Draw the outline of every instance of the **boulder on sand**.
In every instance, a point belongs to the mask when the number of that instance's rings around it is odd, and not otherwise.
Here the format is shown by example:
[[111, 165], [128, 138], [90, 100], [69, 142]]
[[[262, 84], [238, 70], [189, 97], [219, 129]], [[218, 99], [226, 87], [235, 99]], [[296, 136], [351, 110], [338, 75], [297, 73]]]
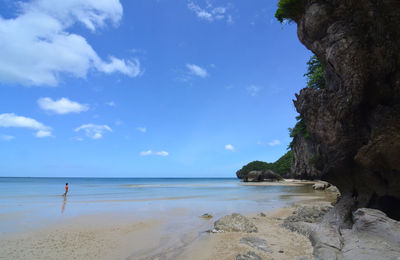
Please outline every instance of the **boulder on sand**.
[[256, 232], [258, 231], [256, 226], [248, 219], [242, 215], [241, 215], [237, 213], [233, 213], [233, 214], [225, 216], [218, 220], [214, 223], [214, 232], [244, 232], [249, 233]]

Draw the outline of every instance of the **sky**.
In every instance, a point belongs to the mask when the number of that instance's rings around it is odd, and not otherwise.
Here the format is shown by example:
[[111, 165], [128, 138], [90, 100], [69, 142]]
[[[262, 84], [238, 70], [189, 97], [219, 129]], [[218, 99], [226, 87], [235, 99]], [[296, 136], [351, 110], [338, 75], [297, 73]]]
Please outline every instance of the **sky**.
[[206, 0], [70, 0], [66, 1], [48, 0], [14, 1], [2, 0], [0, 7], [0, 176], [84, 177], [234, 177], [237, 170], [253, 160], [273, 162], [285, 153], [290, 142], [288, 128], [294, 126], [296, 113], [292, 100], [305, 84], [306, 61], [313, 55], [298, 41], [295, 24], [281, 24], [274, 19], [277, 1], [254, 0], [244, 1]]

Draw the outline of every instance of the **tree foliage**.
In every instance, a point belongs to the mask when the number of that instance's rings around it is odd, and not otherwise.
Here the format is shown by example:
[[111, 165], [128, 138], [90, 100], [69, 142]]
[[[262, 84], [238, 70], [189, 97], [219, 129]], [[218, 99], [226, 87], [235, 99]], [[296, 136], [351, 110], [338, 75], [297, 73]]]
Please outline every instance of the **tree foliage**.
[[294, 159], [293, 152], [290, 150], [284, 155], [275, 162], [273, 163], [269, 163], [261, 161], [254, 161], [244, 166], [238, 171], [237, 170], [236, 174], [239, 179], [243, 179], [250, 171], [258, 170], [257, 171], [271, 170], [283, 176], [288, 176], [290, 172], [291, 166]]
[[240, 179], [244, 178], [250, 171], [254, 171], [255, 170], [260, 171], [268, 169], [268, 163], [261, 161], [253, 161], [244, 166], [238, 171], [236, 173], [237, 177]]
[[308, 70], [306, 74], [303, 75], [307, 78], [307, 87], [317, 89], [324, 89], [325, 87], [325, 76], [324, 78], [325, 71], [323, 66], [315, 55], [310, 58], [311, 59], [307, 62], [308, 68]]
[[275, 14], [275, 18], [282, 23], [285, 21], [291, 22], [295, 20], [301, 15], [304, 10], [304, 0], [280, 0], [278, 3], [278, 8]]
[[307, 127], [303, 119], [301, 116], [297, 116], [296, 118], [297, 122], [294, 128], [289, 128], [289, 134], [292, 139], [291, 143], [289, 144], [289, 148], [293, 148], [294, 144], [295, 144], [296, 138], [297, 136], [301, 136], [305, 138], [306, 139], [310, 138], [310, 136], [308, 132], [307, 131]]

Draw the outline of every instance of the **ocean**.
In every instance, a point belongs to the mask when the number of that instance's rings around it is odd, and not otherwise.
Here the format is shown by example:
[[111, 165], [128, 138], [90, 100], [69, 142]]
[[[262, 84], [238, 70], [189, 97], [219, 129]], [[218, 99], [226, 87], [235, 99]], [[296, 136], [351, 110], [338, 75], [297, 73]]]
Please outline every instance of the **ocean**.
[[[199, 221], [199, 216], [205, 213], [213, 215], [214, 219], [233, 212], [245, 214], [256, 212], [265, 212], [282, 207], [295, 201], [297, 195], [312, 191], [310, 186], [251, 186], [241, 185], [240, 180], [233, 178], [28, 178], [0, 177], [0, 233], [23, 231], [41, 227], [62, 220], [84, 215], [89, 215], [109, 213], [125, 214], [140, 219], [159, 217], [172, 212], [184, 212], [185, 221]], [[69, 182], [69, 191], [66, 199], [62, 196], [66, 182]]]

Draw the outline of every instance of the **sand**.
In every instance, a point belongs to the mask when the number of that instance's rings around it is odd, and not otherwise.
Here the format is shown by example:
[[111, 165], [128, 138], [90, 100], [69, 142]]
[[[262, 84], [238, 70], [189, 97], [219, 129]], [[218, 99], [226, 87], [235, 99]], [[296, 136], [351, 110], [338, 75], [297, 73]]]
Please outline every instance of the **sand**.
[[[294, 208], [284, 208], [268, 213], [266, 217], [258, 215], [247, 216], [257, 227], [259, 232], [250, 234], [246, 233], [236, 232], [209, 234], [203, 236], [189, 247], [186, 252], [184, 252], [176, 259], [202, 259], [207, 260], [222, 259], [236, 259], [237, 254], [245, 254], [249, 251], [253, 251], [263, 259], [296, 259], [301, 256], [306, 256], [312, 259], [312, 247], [310, 241], [305, 237], [301, 235], [290, 231], [279, 226], [283, 221], [283, 219], [292, 214]], [[240, 238], [252, 236], [266, 240], [269, 247], [273, 253], [266, 252], [252, 248], [250, 246], [240, 243]]]
[[[312, 258], [312, 247], [310, 241], [304, 236], [289, 231], [279, 226], [285, 218], [293, 213], [295, 207], [291, 206], [265, 213], [265, 217], [256, 212], [247, 216], [258, 228], [259, 232], [250, 234], [240, 233], [207, 233], [206, 230], [211, 228], [215, 219], [202, 220], [202, 224], [195, 226], [190, 218], [187, 218], [187, 209], [177, 210], [153, 219], [138, 220], [133, 217], [120, 214], [102, 214], [76, 217], [50, 225], [44, 228], [11, 234], [0, 238], [0, 259], [94, 259], [98, 260], [107, 259], [198, 259], [210, 260], [219, 259], [235, 259], [237, 255], [253, 251], [264, 259], [296, 259], [302, 256]], [[240, 243], [240, 239], [246, 236], [255, 236], [266, 240], [268, 245], [272, 249], [272, 253], [261, 251]], [[328, 202], [333, 199], [332, 194], [322, 192], [306, 194], [299, 194], [297, 203], [310, 204], [320, 201]], [[166, 222], [176, 221], [173, 226], [166, 227]], [[288, 185], [298, 185], [298, 182], [287, 182]], [[271, 185], [263, 183], [257, 183], [257, 185]]]
[[82, 216], [75, 218], [63, 223], [59, 223], [38, 230], [34, 230], [5, 237], [0, 239], [0, 259], [98, 259], [125, 259], [134, 253], [140, 251], [144, 254], [149, 250], [156, 245], [157, 240], [155, 238], [160, 235], [156, 232], [163, 221], [156, 219], [143, 221], [133, 222], [119, 216], [105, 215], [87, 216]]
[[[332, 194], [326, 193], [326, 196], [309, 196], [297, 202], [289, 207], [279, 209], [266, 213], [264, 217], [261, 213], [246, 216], [259, 228], [257, 233], [228, 232], [226, 233], [210, 233], [204, 234], [196, 241], [186, 248], [176, 259], [180, 260], [187, 259], [212, 260], [229, 260], [236, 259], [237, 254], [245, 254], [250, 251], [254, 252], [263, 259], [267, 260], [272, 259], [298, 259], [302, 257], [306, 259], [314, 259], [312, 255], [313, 249], [310, 241], [304, 236], [286, 229], [280, 226], [283, 222], [283, 220], [292, 214], [298, 206], [302, 206], [315, 204], [324, 205], [330, 205], [333, 198]], [[272, 252], [267, 252], [253, 248], [240, 242], [241, 238], [251, 236], [266, 240], [268, 245]]]

